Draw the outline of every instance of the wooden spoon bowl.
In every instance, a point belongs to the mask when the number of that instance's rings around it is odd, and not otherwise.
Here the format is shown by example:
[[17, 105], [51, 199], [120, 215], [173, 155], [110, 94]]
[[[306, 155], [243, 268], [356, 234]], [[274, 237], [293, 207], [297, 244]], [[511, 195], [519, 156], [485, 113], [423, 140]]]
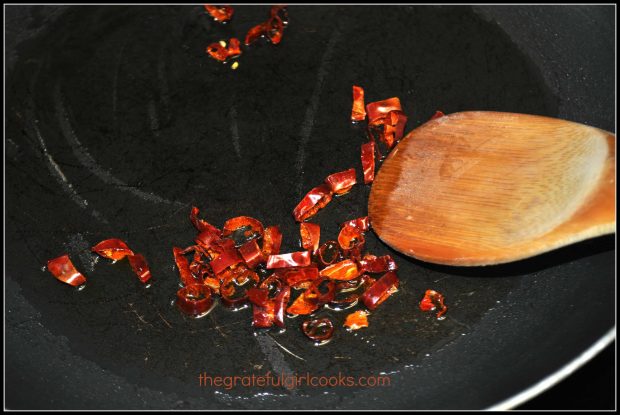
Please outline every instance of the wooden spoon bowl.
[[445, 116], [428, 122], [408, 134], [395, 148], [384, 162], [372, 186], [369, 201], [369, 215], [374, 230], [385, 243], [404, 254], [429, 262], [462, 266], [498, 264], [522, 259], [590, 238], [615, 232], [615, 135], [599, 129], [572, 122], [541, 116], [494, 112], [462, 112]]

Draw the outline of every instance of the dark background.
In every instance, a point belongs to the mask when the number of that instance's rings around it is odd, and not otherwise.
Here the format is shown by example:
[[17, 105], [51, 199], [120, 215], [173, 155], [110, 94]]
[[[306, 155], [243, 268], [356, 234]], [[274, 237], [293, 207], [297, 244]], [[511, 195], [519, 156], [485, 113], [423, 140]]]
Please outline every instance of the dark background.
[[[113, 308], [99, 307], [83, 321], [71, 318], [71, 309], [61, 303], [54, 304], [45, 297], [51, 293], [81, 313], [89, 313], [90, 303], [107, 300], [112, 292], [120, 305], [130, 286], [115, 286], [110, 282], [118, 272], [107, 271], [101, 264], [97, 265], [98, 273], [108, 274], [106, 279], [93, 279], [93, 284], [101, 284], [109, 291], [96, 298], [88, 297], [99, 291], [95, 285], [76, 302], [69, 292], [50, 285], [38, 275], [43, 258], [50, 258], [70, 233], [99, 227], [82, 219], [71, 222], [72, 216], [66, 198], [49, 197], [45, 190], [57, 185], [49, 180], [49, 175], [39, 158], [26, 158], [29, 141], [37, 146], [37, 127], [48, 140], [48, 145], [56, 157], [64, 161], [63, 168], [78, 180], [81, 189], [88, 198], [104, 205], [110, 202], [105, 213], [118, 215], [118, 223], [127, 223], [127, 227], [108, 227], [106, 231], [132, 236], [134, 241], [140, 239], [134, 232], [149, 223], [156, 213], [145, 212], [142, 220], [141, 205], [124, 205], [122, 197], [109, 198], [108, 189], [100, 187], [98, 182], [88, 175], [84, 176], [74, 153], [60, 136], [54, 109], [70, 107], [58, 101], [73, 102], [73, 123], [79, 131], [89, 131], [92, 137], [102, 136], [109, 141], [85, 140], [86, 144], [97, 157], [98, 161], [133, 179], [152, 176], [153, 172], [140, 171], [141, 165], [130, 163], [143, 156], [155, 166], [154, 173], [169, 160], [165, 157], [176, 152], [176, 136], [157, 152], [141, 154], [136, 146], [123, 148], [124, 154], [120, 158], [110, 145], [115, 145], [114, 136], [127, 135], [144, 140], [144, 133], [157, 137], [168, 132], [169, 125], [181, 126], [181, 137], [188, 136], [196, 129], [208, 131], [206, 125], [216, 116], [230, 117], [230, 113], [219, 114], [213, 103], [230, 104], [230, 91], [215, 88], [219, 79], [233, 79], [229, 71], [204, 58], [201, 50], [206, 38], [214, 37], [220, 27], [211, 24], [198, 13], [178, 13], [178, 9], [166, 9], [169, 13], [147, 9], [142, 19], [123, 10], [109, 14], [104, 12], [97, 15], [81, 11], [69, 15], [66, 26], [51, 32], [51, 36], [26, 45], [18, 55], [11, 45], [37, 35], [46, 25], [54, 22], [55, 17], [63, 15], [63, 9], [46, 7], [26, 8], [11, 7], [7, 22], [7, 64], [10, 68], [19, 62], [20, 66], [8, 88], [12, 91], [7, 103], [11, 110], [9, 136], [13, 139], [8, 143], [7, 152], [11, 160], [9, 185], [12, 189], [7, 201], [21, 200], [19, 205], [12, 204], [7, 219], [11, 224], [44, 218], [47, 213], [58, 223], [31, 223], [17, 229], [11, 227], [7, 244], [12, 243], [7, 268], [13, 276], [8, 286], [11, 292], [16, 292], [17, 280], [25, 296], [43, 312], [45, 326], [54, 332], [68, 336], [73, 347], [97, 362], [98, 357], [97, 344], [83, 335], [84, 321], [98, 328], [106, 318], [118, 319], [117, 323], [123, 326], [132, 323], [131, 314], [118, 316]], [[555, 116], [582, 122], [611, 130], [614, 126], [608, 112], [614, 97], [609, 79], [608, 38], [603, 36], [614, 22], [608, 8], [551, 8], [529, 7], [481, 8], [475, 16], [468, 8], [438, 8], [430, 12], [426, 9], [422, 12], [409, 8], [402, 14], [392, 9], [380, 9], [384, 19], [395, 22], [393, 30], [405, 30], [399, 36], [404, 39], [407, 31], [414, 29], [417, 37], [412, 37], [409, 45], [422, 51], [416, 59], [404, 60], [406, 65], [386, 51], [399, 45], [385, 45], [376, 34], [380, 32], [380, 27], [367, 10], [356, 9], [353, 14], [341, 7], [340, 9], [300, 9], [296, 15], [297, 21], [307, 21], [309, 26], [293, 25], [285, 34], [286, 42], [279, 48], [258, 47], [242, 61], [241, 71], [249, 65], [266, 65], [266, 70], [277, 74], [278, 68], [271, 60], [275, 58], [285, 66], [284, 74], [311, 74], [299, 95], [303, 97], [311, 95], [318, 58], [329, 45], [329, 34], [333, 32], [333, 22], [340, 22], [342, 32], [358, 34], [347, 49], [341, 43], [337, 48], [336, 59], [344, 65], [351, 65], [334, 72], [325, 80], [326, 86], [323, 100], [330, 101], [325, 97], [329, 93], [338, 114], [348, 111], [349, 98], [338, 89], [343, 84], [349, 85], [358, 79], [365, 79], [365, 85], [372, 94], [400, 95], [407, 107], [415, 108], [408, 129], [422, 122], [439, 106], [447, 112], [477, 108], [529, 112]], [[346, 142], [330, 142], [334, 137], [351, 135], [348, 125], [334, 122], [334, 115], [318, 116], [316, 130], [313, 136], [321, 137], [318, 145], [308, 147], [308, 159], [322, 162], [308, 166], [308, 171], [300, 177], [285, 178], [272, 177], [284, 194], [269, 194], [270, 206], [263, 206], [256, 216], [269, 220], [286, 215], [289, 208], [278, 206], [278, 200], [294, 199], [298, 191], [312, 184], [328, 170], [353, 161], [358, 155], [352, 155]], [[250, 199], [242, 194], [227, 194], [231, 182], [210, 181], [213, 173], [229, 169], [247, 171], [260, 165], [260, 159], [246, 157], [240, 161], [229, 157], [211, 158], [216, 164], [212, 172], [207, 169], [199, 172], [203, 177], [193, 178], [187, 171], [181, 173], [189, 178], [185, 189], [179, 188], [174, 178], [164, 176], [157, 184], [147, 183], [144, 188], [154, 187], [165, 192], [171, 199], [185, 202], [211, 200], [215, 194], [217, 204], [209, 204], [205, 217], [216, 217], [216, 222], [226, 217], [231, 209], [236, 209], [240, 214], [254, 212]], [[525, 405], [524, 408], [546, 408], [563, 409], [590, 408], [600, 409], [612, 407], [613, 365], [613, 354], [608, 350], [557, 388]], [[281, 111], [276, 104], [262, 101], [264, 107], [250, 111], [260, 94], [243, 102], [244, 93], [257, 83], [256, 76], [265, 81], [269, 77], [260, 73], [253, 77], [246, 78], [239, 71], [241, 83], [234, 91], [242, 104], [239, 110], [248, 119], [240, 127], [241, 135], [246, 136], [253, 130], [257, 141], [261, 144], [282, 132], [295, 138], [304, 122], [294, 105]], [[543, 257], [542, 261], [559, 262], [558, 273], [546, 270], [537, 284], [556, 289], [563, 283], [562, 272], [577, 276], [608, 262], [609, 255], [602, 256], [614, 246], [608, 237], [602, 244], [596, 241], [549, 256]], [[173, 49], [178, 67], [173, 62], [167, 71], [175, 70], [191, 82], [179, 96], [166, 97], [160, 86], [155, 89], [147, 73], [157, 65], [157, 54], [161, 49], [160, 39], [167, 37], [161, 23], [177, 28], [176, 15], [184, 24], [184, 32], [171, 32], [172, 41], [190, 45], [187, 50]], [[402, 314], [397, 306], [407, 299], [407, 291], [413, 292], [445, 275], [444, 286], [452, 289], [454, 293], [463, 293], [468, 286], [467, 271], [436, 268], [399, 258], [411, 270], [419, 274], [420, 281], [406, 287], [399, 300], [386, 304], [384, 316], [397, 316]], [[150, 104], [124, 114], [128, 122], [120, 124], [111, 123], [108, 117], [109, 101], [98, 103], [99, 97], [107, 97], [110, 91], [108, 82], [113, 76], [113, 63], [119, 60], [119, 52], [123, 47], [123, 37], [132, 39], [125, 54], [138, 58], [131, 72], [119, 81], [118, 103]], [[488, 280], [488, 291], [482, 297], [454, 309], [451, 315], [472, 324], [492, 306], [489, 302], [495, 295], [502, 299], [513, 288], [514, 278]], [[485, 52], [479, 48], [464, 52], [463, 47], [449, 44], [452, 36], [458, 38], [473, 36], [474, 43], [490, 41], [490, 48], [496, 48], [496, 56], [491, 56], [487, 64], [501, 68], [508, 78], [493, 80], [476, 66], [485, 55], [470, 55]], [[363, 214], [365, 193], [358, 192], [340, 200], [318, 219], [326, 223], [326, 230], [333, 234], [335, 220], [351, 213]], [[20, 335], [37, 332], [38, 319], [21, 321], [18, 315], [31, 310], [28, 303], [15, 303], [11, 297], [8, 310], [11, 333]], [[139, 355], [143, 340], [128, 333], [109, 331], [128, 355], [114, 356], [113, 350], [102, 354], [102, 359], [126, 358], [129, 363], [133, 354]], [[450, 318], [438, 333], [428, 322], [416, 347], [442, 348], [438, 340], [454, 334], [457, 326]], [[185, 223], [187, 214], [183, 212], [174, 217], [174, 222], [179, 224], [174, 235], [166, 234], [165, 239], [175, 238], [180, 241], [187, 237], [189, 228]], [[530, 263], [509, 271], [506, 275], [524, 274], [523, 283], [536, 283], [535, 272], [539, 270]], [[429, 59], [436, 51], [435, 42], [439, 42], [450, 52], [442, 55], [448, 65], [452, 62], [448, 57], [455, 54], [464, 60], [452, 67], [442, 64], [440, 59]], [[370, 42], [375, 45], [381, 59], [357, 63], [359, 52]], [[568, 358], [580, 352], [578, 343], [585, 347], [590, 344], [587, 339], [558, 338], [576, 350], [558, 350]], [[217, 131], [210, 137], [213, 141], [216, 153], [225, 151], [229, 143], [227, 130]], [[286, 155], [297, 152], [295, 146], [287, 147], [285, 141], [281, 152], [271, 159], [278, 168], [287, 168]], [[298, 55], [308, 60], [290, 63], [284, 52], [292, 53], [290, 48], [295, 44], [307, 47], [311, 53]], [[272, 190], [268, 187], [253, 189], [252, 177], [235, 184], [255, 197]], [[21, 192], [18, 180], [25, 178], [43, 184], [38, 194]], [[181, 111], [170, 111], [170, 99], [183, 103], [185, 96], [187, 101], [204, 103], [202, 108], [180, 107]], [[162, 118], [145, 126], [139, 123], [152, 112], [173, 114], [172, 118]], [[286, 84], [271, 86], [274, 90], [265, 89], [264, 94], [284, 95], [288, 93]], [[61, 360], [65, 373], [72, 373], [71, 364], [79, 366], [70, 356], [62, 355]], [[431, 18], [443, 23], [441, 27], [454, 28], [453, 32], [435, 34]], [[351, 23], [361, 21], [377, 25], [377, 29], [365, 32]], [[40, 375], [52, 377], [63, 372], [54, 370], [52, 364], [48, 367], [40, 367]], [[15, 372], [19, 367], [14, 364], [7, 374], [9, 379], [23, 379], [24, 374]], [[67, 248], [76, 252], [82, 248], [84, 240], [71, 240]], [[26, 262], [22, 255], [26, 248], [37, 258], [36, 263]], [[478, 91], [471, 90], [467, 84], [473, 77], [482, 85]], [[527, 300], [529, 314], [537, 316], [534, 307], [537, 303], [534, 298]], [[81, 111], [80, 104], [102, 109], [104, 113]], [[527, 55], [531, 61], [521, 55], [515, 45], [528, 45]], [[509, 86], [500, 94], [494, 93], [496, 87], [508, 81]], [[245, 143], [244, 152], [261, 148], [255, 143]], [[22, 397], [25, 383], [11, 383]], [[382, 76], [385, 64], [397, 76], [389, 77]], [[71, 138], [70, 128], [61, 119], [60, 128]], [[412, 83], [403, 82], [412, 73], [414, 77], [427, 76]], [[471, 25], [471, 32], [458, 33], [463, 23]], [[181, 142], [185, 151], [191, 153], [193, 142]], [[157, 243], [147, 244], [148, 239], [141, 239], [143, 244], [158, 252]], [[558, 38], [556, 33], [574, 34], [575, 39]], [[10, 343], [12, 354], [24, 346], [17, 343]], [[211, 82], [211, 87], [203, 90], [202, 77]], [[568, 289], [559, 295], [574, 301]], [[418, 88], [414, 96], [407, 97], [413, 84]], [[158, 369], [164, 371], [173, 369], [174, 360], [170, 359], [168, 367]], [[399, 348], [399, 343], [387, 344], [386, 350]], [[583, 258], [582, 262], [567, 263], [568, 258]], [[58, 77], [64, 80], [64, 89], [57, 88]], [[307, 104], [293, 96], [291, 100], [300, 106]], [[555, 319], [553, 327], [561, 328], [564, 322]], [[575, 329], [588, 320], [574, 320]], [[28, 356], [19, 356], [14, 362], [28, 361]], [[162, 259], [157, 268], [167, 267], [168, 261]], [[590, 284], [581, 280], [575, 283], [585, 288]], [[482, 23], [478, 16], [486, 16], [490, 23]], [[607, 311], [609, 304], [601, 300], [601, 307]], [[86, 233], [89, 239], [104, 236]], [[335, 134], [326, 130], [337, 124]], [[287, 234], [294, 232], [294, 227], [288, 224]], [[127, 337], [136, 344], [122, 344]], [[596, 293], [584, 293], [596, 301]], [[154, 351], [162, 352], [162, 346], [154, 345]], [[558, 72], [556, 68], [568, 68], [567, 73]], [[380, 243], [373, 241], [375, 249], [382, 249]], [[41, 124], [33, 123], [33, 117], [39, 117]], [[188, 404], [182, 400], [177, 407], [182, 408]], [[272, 113], [280, 116], [265, 121]], [[338, 151], [332, 152], [324, 151], [335, 146]], [[44, 346], [39, 357], [46, 358]], [[170, 165], [175, 166], [180, 160], [172, 160]], [[461, 69], [467, 76], [459, 79]], [[90, 34], [85, 40], [80, 35], [84, 33]], [[40, 340], [40, 345], [47, 346], [46, 340]], [[133, 218], [144, 223], [130, 223]], [[142, 374], [133, 372], [134, 380]], [[143, 27], [129, 25], [135, 21]], [[379, 330], [382, 326], [376, 325], [371, 330]], [[523, 30], [523, 24], [529, 25], [529, 30]], [[220, 187], [212, 190], [206, 184]], [[161, 298], [150, 304], [161, 304]], [[212, 94], [207, 101], [202, 99], [208, 94]], [[510, 34], [511, 38], [506, 38], [502, 31]], [[14, 161], [30, 161], [19, 165]], [[241, 340], [248, 333], [239, 333]], [[72, 399], [70, 392], [63, 398]], [[472, 280], [472, 287], [480, 284]], [[419, 59], [425, 59], [424, 63], [415, 62]], [[105, 178], [106, 172], [97, 172]], [[265, 175], [268, 169], [256, 176]], [[335, 17], [347, 15], [342, 20]], [[42, 61], [47, 63], [37, 69]], [[386, 334], [391, 329], [385, 325]], [[285, 129], [292, 124], [292, 131]], [[131, 49], [131, 45], [143, 46]], [[591, 328], [591, 334], [599, 329]], [[33, 385], [39, 381], [33, 377]], [[439, 103], [438, 96], [445, 100]], [[25, 242], [29, 247], [20, 247]], [[193, 164], [198, 171], [199, 164]], [[146, 385], [153, 381], [146, 379]]]

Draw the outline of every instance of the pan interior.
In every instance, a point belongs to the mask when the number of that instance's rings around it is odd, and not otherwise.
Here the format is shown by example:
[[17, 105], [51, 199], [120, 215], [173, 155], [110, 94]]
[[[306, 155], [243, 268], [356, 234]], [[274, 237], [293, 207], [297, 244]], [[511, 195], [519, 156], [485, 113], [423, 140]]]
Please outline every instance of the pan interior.
[[[173, 266], [172, 247], [191, 245], [195, 232], [188, 219], [190, 206], [198, 206], [206, 219], [220, 227], [229, 216], [248, 215], [281, 227], [284, 237], [283, 252], [298, 250], [298, 228], [290, 213], [302, 195], [333, 172], [359, 166], [359, 146], [365, 139], [365, 129], [350, 124], [351, 85], [363, 85], [367, 102], [398, 96], [408, 117], [408, 131], [422, 124], [438, 109], [448, 113], [465, 110], [493, 110], [556, 116], [557, 100], [544, 85], [537, 70], [499, 28], [478, 18], [468, 7], [289, 7], [290, 22], [278, 47], [262, 41], [244, 51], [236, 71], [209, 58], [203, 50], [211, 42], [243, 36], [250, 27], [266, 18], [269, 7], [237, 7], [233, 21], [225, 27], [212, 21], [201, 7], [81, 7], [68, 10], [42, 33], [21, 45], [16, 63], [7, 77], [7, 218], [6, 273], [40, 315], [41, 324], [53, 334], [65, 338], [73, 353], [134, 384], [177, 396], [197, 407], [232, 405], [238, 407], [347, 407], [363, 400], [377, 407], [430, 407], [449, 371], [434, 354], [449, 346], [462, 344], [465, 362], [475, 355], [463, 339], [475, 333], [478, 323], [502, 308], [507, 300], [548, 271], [549, 262], [471, 271], [432, 266], [398, 255], [369, 233], [366, 248], [376, 255], [392, 254], [398, 262], [402, 288], [370, 316], [370, 327], [351, 334], [341, 327], [347, 313], [323, 312], [319, 315], [332, 317], [337, 330], [332, 342], [315, 348], [298, 329], [304, 317], [288, 320], [286, 332], [255, 333], [251, 326], [251, 310], [229, 311], [220, 305], [199, 321], [186, 318], [172, 305], [179, 278]], [[268, 373], [363, 376], [384, 374], [398, 380], [384, 393], [366, 388], [265, 388], [205, 389], [198, 386], [199, 372], [228, 377]], [[89, 247], [112, 236], [122, 239], [148, 259], [155, 279], [150, 288], [141, 287], [125, 261], [112, 264], [88, 252]], [[321, 224], [323, 240], [336, 238], [340, 222], [367, 214], [368, 187], [358, 186], [350, 194], [336, 199], [311, 221]], [[59, 283], [42, 268], [47, 260], [67, 252], [89, 279], [86, 288], [79, 292]], [[417, 304], [428, 287], [443, 292], [450, 310], [444, 322], [418, 311]], [[478, 406], [484, 400], [457, 388], [444, 391], [447, 402], [471, 402]], [[18, 404], [46, 406], [50, 403], [27, 394], [14, 390]], [[580, 272], [566, 265], [566, 257], [546, 257], [568, 274]], [[438, 379], [417, 377], [433, 361]], [[376, 398], [392, 393], [401, 397], [387, 403]], [[72, 397], [55, 398], [61, 408]], [[466, 367], [457, 367], [455, 373], [470, 373]]]

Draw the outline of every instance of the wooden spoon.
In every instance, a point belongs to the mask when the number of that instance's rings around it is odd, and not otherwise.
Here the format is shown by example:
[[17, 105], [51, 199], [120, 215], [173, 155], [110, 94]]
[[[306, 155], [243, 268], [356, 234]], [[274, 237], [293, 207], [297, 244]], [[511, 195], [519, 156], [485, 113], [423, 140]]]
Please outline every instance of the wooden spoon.
[[374, 230], [385, 243], [404, 254], [429, 262], [461, 266], [498, 264], [522, 259], [590, 238], [615, 232], [615, 135], [599, 129], [572, 122], [540, 116], [495, 112], [462, 112], [445, 116], [428, 122], [408, 134], [394, 149], [382, 165], [372, 186], [369, 201], [369, 215]]

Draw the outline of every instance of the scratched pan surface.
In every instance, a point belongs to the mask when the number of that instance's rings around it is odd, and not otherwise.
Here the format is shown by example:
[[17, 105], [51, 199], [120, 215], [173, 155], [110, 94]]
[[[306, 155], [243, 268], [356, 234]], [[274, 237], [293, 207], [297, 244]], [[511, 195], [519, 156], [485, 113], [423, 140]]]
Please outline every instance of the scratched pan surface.
[[[209, 42], [242, 34], [266, 16], [268, 7], [237, 7], [234, 23], [223, 27], [211, 21], [199, 6], [176, 7], [9, 8], [8, 29], [6, 120], [6, 318], [7, 408], [344, 408], [484, 408], [505, 400], [564, 366], [614, 326], [614, 237], [601, 238], [518, 263], [495, 267], [466, 269], [434, 266], [400, 256], [369, 234], [368, 248], [372, 253], [396, 256], [402, 288], [370, 317], [370, 327], [353, 334], [341, 329], [345, 313], [323, 311], [319, 315], [332, 317], [337, 329], [331, 343], [315, 348], [300, 332], [301, 318], [289, 320], [286, 332], [253, 332], [250, 309], [231, 312], [219, 305], [206, 317], [195, 321], [182, 316], [172, 304], [178, 281], [170, 247], [190, 245], [195, 232], [188, 220], [189, 207], [196, 204], [210, 222], [220, 225], [229, 217], [246, 214], [282, 227], [285, 251], [297, 249], [298, 228], [290, 214], [300, 196], [330, 173], [359, 165], [358, 151], [365, 134], [349, 123], [351, 84], [364, 85], [368, 101], [400, 96], [412, 130], [438, 109], [449, 112], [471, 109], [509, 111], [564, 117], [613, 131], [613, 11], [608, 8], [585, 8], [353, 7], [290, 7], [290, 24], [279, 47], [261, 43], [244, 52], [236, 71], [207, 58], [203, 51]], [[267, 373], [324, 376], [389, 376], [389, 387], [200, 388], [197, 377], [201, 371], [213, 376], [258, 376]], [[111, 264], [87, 252], [94, 243], [117, 236], [147, 257], [155, 280], [148, 290], [140, 285], [125, 262]], [[357, 186], [350, 194], [336, 199], [315, 217], [325, 237], [335, 238], [339, 222], [365, 214], [369, 187]], [[81, 292], [57, 282], [43, 267], [47, 259], [67, 252], [89, 280]], [[427, 287], [444, 292], [450, 309], [444, 322], [415, 308]]]

